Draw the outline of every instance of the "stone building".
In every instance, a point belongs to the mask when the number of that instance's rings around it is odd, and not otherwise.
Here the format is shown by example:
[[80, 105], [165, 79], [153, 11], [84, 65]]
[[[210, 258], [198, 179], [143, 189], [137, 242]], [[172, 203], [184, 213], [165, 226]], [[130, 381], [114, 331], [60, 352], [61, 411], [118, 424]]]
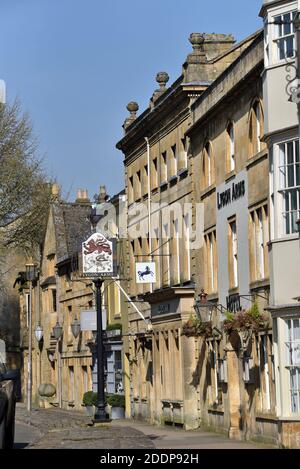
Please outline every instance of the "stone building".
[[[277, 401], [276, 412], [267, 425], [278, 428], [282, 444], [288, 447], [300, 447], [300, 291], [300, 248], [297, 221], [300, 217], [300, 170], [299, 147], [299, 80], [295, 80], [299, 64], [299, 25], [294, 21], [300, 10], [298, 1], [286, 1], [282, 0], [270, 1], [264, 0], [260, 15], [265, 23], [264, 38], [264, 50], [265, 68], [263, 74], [263, 89], [265, 116], [265, 132], [264, 139], [269, 149], [269, 173], [270, 187], [269, 194], [270, 216], [270, 241], [269, 245], [270, 261], [270, 281], [271, 287], [270, 310], [273, 319]], [[296, 39], [296, 26], [298, 30], [298, 45]]]
[[[132, 101], [127, 108], [131, 113], [124, 123], [125, 135], [116, 147], [124, 152], [125, 181], [127, 201], [128, 237], [127, 275], [131, 279], [127, 287], [133, 304], [139, 305], [145, 320], [129, 304], [128, 315], [130, 339], [129, 359], [132, 390], [132, 400], [131, 414], [136, 418], [144, 418], [152, 422], [181, 425], [188, 429], [197, 427], [200, 422], [196, 385], [193, 377], [195, 360], [193, 342], [181, 334], [183, 323], [187, 321], [194, 309], [195, 285], [198, 281], [196, 266], [198, 259], [190, 255], [192, 216], [191, 205], [194, 201], [192, 172], [189, 140], [185, 135], [192, 122], [191, 106], [197, 98], [208, 91], [214, 80], [256, 40], [257, 33], [236, 45], [233, 37], [220, 34], [193, 34], [189, 37], [194, 50], [183, 63], [182, 75], [167, 89], [168, 74], [161, 72], [156, 78], [160, 88], [154, 92], [147, 109], [137, 118], [138, 105]], [[153, 263], [156, 276], [154, 283], [137, 283], [136, 261]]]
[[[211, 325], [211, 331], [202, 338], [188, 338], [193, 344], [191, 375], [195, 386], [194, 396], [201, 425], [224, 431], [234, 438], [254, 438], [279, 443], [280, 428], [271, 424], [276, 410], [274, 351], [272, 324], [269, 316], [265, 311], [269, 304], [270, 281], [268, 252], [269, 234], [269, 206], [268, 149], [263, 139], [265, 133], [262, 82], [261, 76], [264, 68], [264, 39], [261, 31], [248, 47], [214, 82], [192, 106], [193, 122], [187, 133], [190, 139], [190, 164], [195, 205], [204, 203], [204, 236], [202, 248], [195, 252], [196, 308], [202, 321]], [[224, 321], [252, 308], [254, 304], [263, 319], [262, 327], [249, 333], [236, 331], [231, 333], [224, 332]]]
[[[81, 331], [76, 338], [73, 334], [71, 325], [80, 320], [83, 311], [95, 311], [94, 286], [92, 280], [83, 278], [82, 274], [81, 243], [91, 234], [91, 203], [87, 196], [87, 191], [78, 191], [75, 203], [67, 203], [61, 200], [58, 187], [54, 186], [54, 195], [55, 199], [51, 205], [39, 266], [39, 276], [33, 285], [32, 305], [33, 309], [33, 387], [33, 400], [40, 405], [57, 405], [65, 409], [82, 410], [82, 400], [84, 392], [95, 389], [95, 365], [93, 353], [94, 339], [92, 331]], [[112, 334], [113, 338], [105, 342], [106, 358], [106, 391], [110, 393], [119, 392], [124, 393], [124, 388], [128, 387], [128, 381], [123, 371], [123, 356], [121, 335]], [[105, 328], [113, 324], [122, 324], [125, 317], [122, 312], [124, 302], [116, 285], [107, 279], [103, 285], [103, 324]], [[28, 356], [28, 320], [28, 285], [25, 278], [21, 290], [21, 327], [27, 340], [23, 344], [24, 367], [23, 372], [23, 389], [26, 396]], [[53, 384], [56, 392], [50, 399], [43, 395], [43, 384]], [[57, 342], [52, 331], [57, 323], [62, 326], [62, 338]], [[43, 330], [43, 339], [38, 343], [34, 336], [34, 332], [39, 324]], [[105, 203], [108, 198], [102, 189], [98, 204]], [[112, 203], [118, 204], [118, 196], [111, 198]]]

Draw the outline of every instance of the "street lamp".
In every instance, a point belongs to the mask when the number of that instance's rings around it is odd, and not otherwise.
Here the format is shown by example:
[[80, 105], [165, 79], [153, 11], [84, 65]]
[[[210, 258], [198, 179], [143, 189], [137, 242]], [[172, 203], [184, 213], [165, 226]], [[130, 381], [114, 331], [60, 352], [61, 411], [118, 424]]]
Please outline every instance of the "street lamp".
[[81, 331], [80, 325], [80, 321], [79, 321], [76, 316], [75, 319], [73, 323], [71, 324], [71, 328], [74, 338], [76, 339], [79, 335]]
[[58, 391], [59, 403], [59, 408], [62, 408], [62, 394], [61, 373], [61, 360], [60, 345], [59, 343], [61, 339], [63, 332], [63, 327], [59, 324], [58, 320], [53, 328], [53, 334], [57, 342], [57, 346], [58, 366], [58, 385], [59, 393]]
[[43, 334], [44, 335], [42, 326], [39, 323], [36, 327], [35, 332], [35, 336], [38, 343], [40, 343], [43, 338]]
[[29, 295], [29, 319], [28, 323], [29, 333], [28, 356], [28, 370], [27, 393], [27, 409], [30, 413], [32, 405], [32, 283], [36, 276], [36, 264], [31, 260], [25, 265], [26, 269], [26, 277], [29, 282], [29, 288], [30, 286]]
[[53, 334], [56, 340], [59, 341], [62, 335], [63, 327], [59, 324], [58, 320], [56, 324], [53, 328]]

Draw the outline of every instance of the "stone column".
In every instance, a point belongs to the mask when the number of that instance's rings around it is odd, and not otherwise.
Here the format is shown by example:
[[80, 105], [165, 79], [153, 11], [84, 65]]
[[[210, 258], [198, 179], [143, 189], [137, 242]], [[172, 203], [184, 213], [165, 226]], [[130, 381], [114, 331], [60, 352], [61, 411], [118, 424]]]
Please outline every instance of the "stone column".
[[183, 336], [181, 337], [182, 365], [182, 376], [183, 398], [184, 426], [186, 430], [198, 428], [199, 424], [197, 388], [199, 382], [199, 378], [196, 374], [195, 345], [195, 339]]
[[228, 383], [228, 395], [229, 415], [230, 423], [229, 434], [229, 438], [235, 439], [242, 440], [241, 415], [240, 409], [241, 409], [240, 383], [239, 372], [239, 357], [234, 345], [228, 341], [224, 349], [227, 353], [227, 361]]

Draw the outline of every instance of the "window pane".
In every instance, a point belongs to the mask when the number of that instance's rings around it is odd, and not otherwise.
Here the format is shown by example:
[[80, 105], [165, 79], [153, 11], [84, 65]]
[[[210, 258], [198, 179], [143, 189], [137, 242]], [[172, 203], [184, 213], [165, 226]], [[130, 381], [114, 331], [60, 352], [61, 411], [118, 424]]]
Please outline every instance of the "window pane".
[[297, 210], [297, 194], [296, 190], [292, 190], [294, 191], [291, 191], [291, 210]]
[[285, 211], [288, 212], [289, 212], [290, 208], [290, 200], [289, 196], [290, 194], [288, 191], [285, 195]]
[[285, 52], [284, 48], [285, 44], [284, 39], [282, 39], [278, 41], [279, 58], [279, 60], [283, 60], [285, 57]]
[[291, 216], [292, 220], [292, 233], [296, 233], [297, 231], [297, 227], [298, 213], [299, 212], [296, 211], [292, 212]]
[[293, 150], [294, 142], [288, 142], [287, 145], [287, 164], [292, 164], [294, 161], [294, 152]]
[[277, 34], [277, 37], [281, 37], [282, 35], [282, 24], [280, 24], [282, 20], [281, 16], [277, 16], [274, 18], [274, 22], [277, 26], [276, 25], [277, 32], [276, 30]]
[[296, 179], [296, 185], [299, 186], [300, 184], [300, 164], [296, 164], [298, 165], [295, 165]]
[[286, 57], [290, 58], [294, 56], [294, 38], [295, 37], [291, 36], [285, 39], [286, 45]]
[[291, 32], [291, 17], [290, 13], [283, 15], [283, 23], [284, 21], [283, 28], [283, 34], [286, 35], [290, 34]]
[[283, 216], [285, 228], [285, 232], [286, 234], [290, 234], [290, 229], [289, 216], [288, 214], [284, 214]]
[[295, 319], [297, 320], [294, 320], [294, 340], [300, 340], [300, 323], [299, 319]]

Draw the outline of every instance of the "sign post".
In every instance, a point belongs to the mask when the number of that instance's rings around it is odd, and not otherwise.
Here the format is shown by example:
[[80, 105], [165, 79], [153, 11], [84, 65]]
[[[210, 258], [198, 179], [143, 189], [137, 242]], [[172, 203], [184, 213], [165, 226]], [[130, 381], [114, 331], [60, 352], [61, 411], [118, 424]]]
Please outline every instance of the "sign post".
[[115, 276], [116, 266], [116, 252], [114, 240], [108, 240], [105, 236], [98, 232], [91, 235], [86, 241], [82, 243], [82, 253], [83, 277], [92, 278], [95, 286], [97, 321], [96, 352], [97, 350], [97, 404], [93, 422], [95, 424], [109, 421], [105, 410], [104, 371], [104, 352], [102, 332], [103, 332], [102, 321], [102, 286], [105, 278]]

